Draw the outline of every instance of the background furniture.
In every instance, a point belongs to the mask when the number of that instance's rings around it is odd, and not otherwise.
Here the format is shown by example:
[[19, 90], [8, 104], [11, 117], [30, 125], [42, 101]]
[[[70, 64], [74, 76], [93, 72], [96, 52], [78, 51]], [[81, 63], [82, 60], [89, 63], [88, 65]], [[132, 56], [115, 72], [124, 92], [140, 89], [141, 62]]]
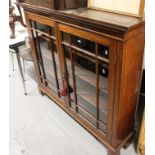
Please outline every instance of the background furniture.
[[[41, 93], [47, 95], [59, 105], [63, 109], [108, 148], [108, 155], [119, 155], [121, 147], [126, 147], [133, 135], [133, 128], [135, 111], [138, 98], [141, 73], [144, 48], [144, 19], [140, 19], [106, 12], [97, 11], [89, 9], [79, 9], [59, 11], [54, 11], [36, 6], [22, 3], [25, 12], [28, 29], [30, 37], [33, 58], [38, 81], [38, 88]], [[46, 29], [40, 29], [40, 25], [44, 25]]]
[[137, 149], [137, 153], [141, 155], [145, 155], [145, 112], [144, 112], [141, 126], [139, 137]]
[[21, 62], [21, 61], [20, 57], [21, 58], [25, 61], [32, 61], [31, 52], [30, 46], [29, 46], [27, 42], [28, 42], [28, 35], [26, 30], [24, 31], [22, 32], [24, 33], [17, 33], [16, 38], [14, 39], [10, 39], [9, 42], [9, 50], [10, 48], [9, 52], [11, 52], [12, 56], [12, 62], [14, 62], [13, 58], [13, 54], [15, 54], [17, 59], [19, 70], [23, 86], [24, 90], [24, 94], [27, 95], [26, 89], [25, 87], [25, 83], [24, 74]]
[[[31, 50], [29, 42], [29, 37], [26, 37], [25, 40], [25, 44], [24, 45], [19, 47], [19, 55], [23, 62], [23, 75], [25, 75], [25, 62], [32, 61], [33, 61], [31, 53]], [[25, 82], [25, 79], [24, 80]]]
[[11, 0], [9, 0], [9, 25], [12, 33], [11, 34], [10, 38], [13, 39], [15, 38], [15, 22], [20, 22], [22, 26], [26, 27], [26, 25], [24, 23], [21, 11], [19, 6], [17, 5], [18, 10], [20, 14], [21, 15], [17, 15], [14, 13], [15, 7], [12, 5]]
[[138, 154], [143, 154], [141, 155], [145, 154], [145, 115], [144, 117], [145, 113], [145, 69], [143, 69], [143, 71], [141, 83], [141, 87], [139, 95], [139, 103], [138, 101], [136, 116], [134, 128], [134, 139], [133, 137], [135, 149], [136, 150]]
[[9, 48], [9, 52], [11, 55], [12, 67], [13, 72], [15, 70], [14, 67], [14, 54], [16, 54], [16, 52], [12, 49]]

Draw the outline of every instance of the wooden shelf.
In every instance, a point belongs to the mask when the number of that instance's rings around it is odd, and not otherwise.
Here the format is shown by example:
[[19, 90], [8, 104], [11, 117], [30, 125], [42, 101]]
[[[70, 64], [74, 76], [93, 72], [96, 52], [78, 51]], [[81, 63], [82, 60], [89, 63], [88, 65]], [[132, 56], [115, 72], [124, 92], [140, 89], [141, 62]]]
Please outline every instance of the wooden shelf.
[[[75, 65], [76, 84], [77, 86], [77, 95], [81, 97], [84, 100], [90, 103], [94, 108], [95, 110], [96, 104], [96, 74], [78, 65]], [[104, 77], [100, 76], [100, 85], [99, 83], [100, 94], [99, 98], [100, 108], [105, 114], [107, 110], [108, 98], [108, 79]], [[71, 70], [71, 63], [69, 59], [65, 59], [67, 60], [68, 71], [70, 76], [70, 79], [69, 79], [71, 86], [73, 80]], [[46, 53], [45, 51], [44, 47], [44, 53], [42, 54], [47, 60], [46, 64], [49, 61], [51, 64], [51, 53], [47, 51], [51, 51], [47, 49], [46, 48]], [[55, 78], [53, 69], [46, 66], [44, 66], [47, 74], [50, 76], [48, 77], [53, 77], [53, 81]], [[59, 67], [58, 58], [57, 54], [58, 53], [54, 52], [55, 56], [56, 65]], [[59, 72], [58, 74], [59, 79], [58, 77], [59, 82], [61, 82], [61, 76]]]
[[[77, 76], [76, 76], [77, 94], [78, 104], [89, 112], [93, 115], [95, 116], [96, 114], [96, 92], [95, 85], [91, 85], [91, 84], [86, 82], [86, 81], [82, 79]], [[108, 95], [106, 91], [106, 94], [105, 91], [100, 91], [99, 102], [99, 106], [100, 110], [99, 110], [104, 121], [106, 120], [107, 110], [108, 99]], [[56, 87], [54, 72], [52, 69], [46, 68], [45, 67], [46, 72], [49, 76], [47, 77], [50, 77], [50, 81], [49, 82], [54, 84]], [[61, 78], [58, 78], [60, 86], [62, 83], [61, 76], [59, 73], [58, 76], [59, 77]], [[73, 92], [72, 94], [70, 94], [73, 100], [74, 100], [73, 96]], [[71, 81], [73, 80], [71, 75], [70, 80]], [[72, 87], [73, 87], [71, 83], [70, 81], [70, 83]]]
[[[96, 74], [84, 68], [79, 65], [75, 65], [75, 71], [76, 71], [75, 73], [76, 77], [77, 77], [94, 86], [95, 88], [96, 86]], [[101, 76], [99, 76], [99, 85], [100, 91], [104, 91], [102, 92], [108, 93], [108, 78]], [[43, 55], [45, 58], [46, 56], [47, 61], [51, 61], [51, 55], [50, 50], [46, 49], [47, 50], [50, 52], [46, 52], [46, 55], [44, 51]], [[71, 67], [70, 65], [71, 63], [69, 59], [65, 59], [67, 60], [68, 71], [71, 77], [72, 74], [71, 71]], [[55, 57], [56, 65], [59, 66], [57, 53], [55, 52], [54, 51]]]
[[[89, 71], [81, 67], [82, 68], [75, 66], [76, 74], [77, 95], [78, 100], [78, 104], [83, 108], [94, 116], [96, 115], [96, 78], [96, 74]], [[102, 81], [100, 85], [100, 90], [99, 105], [100, 111], [99, 109], [100, 117], [101, 115], [103, 121], [106, 122], [107, 108], [108, 100], [108, 96], [107, 85], [108, 79], [103, 77], [102, 76]], [[48, 75], [50, 78], [48, 81], [56, 86], [54, 72], [52, 68], [46, 67], [45, 66], [45, 70]], [[46, 57], [47, 61], [51, 62], [50, 61], [50, 53], [46, 51], [46, 55], [44, 52], [43, 56]], [[59, 72], [58, 73], [58, 78], [60, 86], [62, 83], [61, 76]], [[70, 76], [70, 81], [73, 81], [71, 74], [71, 72], [69, 72]], [[73, 92], [71, 95], [73, 100], [74, 100], [73, 96]], [[70, 61], [68, 58], [67, 63], [70, 63]], [[56, 59], [56, 64], [59, 65], [57, 60]], [[71, 71], [71, 68], [69, 68], [67, 69]], [[72, 85], [71, 83], [73, 82], [70, 82], [71, 86]], [[57, 53], [54, 54], [57, 55]], [[57, 57], [56, 55], [55, 57]]]
[[[75, 64], [75, 74], [76, 78], [77, 94], [78, 105], [82, 108], [95, 118], [97, 109], [96, 108], [96, 73], [94, 73], [86, 69], [78, 64]], [[99, 119], [102, 120], [103, 123], [106, 124], [107, 114], [108, 94], [108, 78], [100, 76], [99, 77], [99, 90], [100, 88], [99, 95]], [[46, 45], [46, 42], [42, 42], [42, 44], [41, 48], [43, 60], [45, 61], [44, 67], [46, 75], [47, 81], [46, 79], [47, 82], [54, 91], [56, 92], [56, 84], [53, 66], [52, 61], [52, 57], [50, 49], [48, 49], [48, 45]], [[70, 76], [69, 81], [70, 84], [73, 88], [73, 79], [71, 69], [71, 60], [67, 58], [66, 57], [67, 68]], [[59, 65], [58, 56], [56, 52], [54, 52], [57, 68], [59, 68]], [[62, 81], [60, 72], [58, 70], [58, 76], [59, 86], [63, 85], [62, 84]], [[69, 94], [71, 95], [72, 101], [74, 101], [74, 95], [73, 93]]]
[[[94, 86], [95, 88], [96, 86], [96, 73], [94, 73], [77, 64], [75, 64], [75, 73], [76, 77], [77, 77]], [[108, 78], [101, 76], [99, 76], [99, 86], [100, 90], [106, 92], [104, 93], [108, 93]], [[68, 71], [71, 77], [72, 74], [71, 71], [71, 65], [70, 67], [71, 63], [70, 60], [67, 58], [66, 57], [67, 63]]]
[[[77, 77], [84, 80], [86, 82], [94, 86], [95, 88], [96, 86], [96, 73], [94, 73], [77, 64], [75, 64], [75, 73], [76, 77]], [[108, 78], [101, 76], [99, 76], [99, 86], [100, 90], [106, 93], [108, 93]], [[44, 57], [46, 57], [47, 60], [51, 61], [51, 53], [50, 53], [51, 51], [49, 49], [41, 47], [43, 48], [41, 49], [48, 52], [44, 53], [46, 52], [42, 53]], [[67, 63], [68, 71], [71, 77], [72, 74], [71, 71], [71, 66], [70, 66], [71, 64], [70, 59], [66, 58], [67, 62], [66, 60]], [[57, 53], [55, 51], [54, 53], [55, 57], [56, 65], [59, 66]]]

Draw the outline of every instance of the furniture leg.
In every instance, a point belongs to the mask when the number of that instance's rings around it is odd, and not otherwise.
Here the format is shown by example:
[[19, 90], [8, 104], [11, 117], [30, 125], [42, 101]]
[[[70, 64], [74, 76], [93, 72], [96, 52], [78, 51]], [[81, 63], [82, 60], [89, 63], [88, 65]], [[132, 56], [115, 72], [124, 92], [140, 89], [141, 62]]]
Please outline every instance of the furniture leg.
[[108, 150], [108, 155], [120, 155], [120, 150], [115, 152], [114, 152], [110, 150]]
[[18, 53], [16, 53], [18, 65], [19, 66], [19, 70], [22, 81], [25, 95], [27, 95], [25, 86], [25, 82], [22, 69], [21, 62], [19, 54], [19, 51], [15, 51]]
[[10, 21], [12, 22], [9, 22], [9, 25], [11, 30], [11, 34], [10, 38], [13, 39], [15, 38], [15, 25], [14, 21]]
[[40, 95], [44, 96], [45, 94], [38, 86], [38, 91], [40, 94]]
[[25, 71], [26, 71], [25, 67], [25, 63], [24, 59], [22, 59], [23, 63], [23, 75], [25, 80]]
[[25, 25], [22, 17], [22, 13], [19, 5], [18, 4], [16, 5], [18, 10], [20, 14], [20, 16], [18, 16], [19, 20], [19, 22], [20, 22], [22, 26], [26, 27], [26, 25]]
[[45, 94], [41, 91], [39, 91], [40, 95], [44, 96]]
[[125, 149], [127, 149], [130, 145], [132, 142], [132, 138], [130, 138], [125, 144], [123, 147]]
[[13, 52], [11, 52], [12, 65], [13, 71], [15, 70], [14, 67], [14, 61]]

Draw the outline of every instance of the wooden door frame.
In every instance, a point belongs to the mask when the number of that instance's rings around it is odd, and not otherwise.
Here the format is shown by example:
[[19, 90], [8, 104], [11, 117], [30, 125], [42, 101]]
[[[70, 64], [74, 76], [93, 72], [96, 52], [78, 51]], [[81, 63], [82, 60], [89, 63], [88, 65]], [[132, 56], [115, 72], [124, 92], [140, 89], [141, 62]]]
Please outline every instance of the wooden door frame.
[[[106, 37], [101, 36], [97, 34], [92, 33], [87, 31], [81, 30], [81, 29], [70, 26], [65, 25], [60, 23], [59, 25], [58, 23], [58, 27], [59, 35], [61, 36], [61, 32], [64, 32], [75, 35], [82, 38], [94, 41], [94, 38], [97, 43], [103, 44], [107, 46], [109, 46], [110, 55], [109, 60], [109, 68], [111, 71], [109, 78], [111, 77], [112, 82], [109, 83], [108, 89], [110, 89], [109, 95], [107, 96], [111, 96], [109, 98], [110, 101], [108, 107], [107, 114], [108, 112], [107, 119], [107, 136], [103, 136], [102, 138], [104, 139], [108, 139], [109, 143], [111, 141], [112, 129], [112, 123], [113, 119], [112, 115], [114, 110], [114, 96], [113, 96], [115, 89], [115, 84], [116, 66], [116, 61], [117, 57], [115, 49], [116, 49], [117, 44], [110, 39]], [[63, 64], [65, 64], [64, 59], [63, 50], [61, 46], [60, 53], [62, 53], [62, 58]], [[62, 38], [60, 37], [59, 43], [60, 42], [62, 41]], [[67, 108], [69, 108], [69, 104], [68, 102], [67, 104]], [[71, 111], [69, 109], [67, 110]], [[113, 77], [115, 78], [112, 78]]]

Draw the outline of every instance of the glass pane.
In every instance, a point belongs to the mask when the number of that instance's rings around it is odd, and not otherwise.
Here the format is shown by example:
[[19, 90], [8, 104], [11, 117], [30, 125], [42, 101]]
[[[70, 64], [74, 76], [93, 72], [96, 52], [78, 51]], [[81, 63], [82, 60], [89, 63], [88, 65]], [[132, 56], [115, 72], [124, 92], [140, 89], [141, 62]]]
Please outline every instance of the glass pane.
[[62, 35], [63, 41], [67, 43], [72, 44], [72, 46], [74, 46], [80, 48], [84, 50], [86, 50], [92, 53], [95, 53], [95, 43], [86, 39], [81, 38], [76, 36], [65, 33], [62, 33]]
[[[81, 58], [81, 59], [80, 63], [76, 65], [75, 70], [76, 77], [77, 91], [77, 97], [78, 105], [88, 112], [90, 114], [96, 117], [96, 76], [95, 63], [89, 61], [85, 59]], [[88, 117], [89, 118], [86, 117], [87, 115], [84, 116], [88, 119], [90, 118]], [[81, 61], [82, 63], [82, 65], [81, 66]], [[92, 122], [93, 124], [95, 123], [93, 122]]]
[[36, 22], [36, 29], [42, 32], [44, 32], [50, 35], [51, 36], [55, 36], [55, 33], [53, 28], [48, 26], [49, 25], [46, 25]]
[[[105, 124], [107, 124], [107, 113], [108, 97], [108, 73], [109, 75], [108, 70], [108, 64], [103, 63], [99, 63], [99, 121], [100, 121]], [[99, 128], [102, 130], [104, 129], [103, 124], [102, 126], [100, 122]]]
[[[74, 89], [74, 93], [70, 93], [71, 101], [72, 99], [71, 106], [72, 108], [76, 109], [76, 101], [77, 99], [78, 112], [89, 121], [95, 125], [96, 123], [95, 116], [96, 118], [96, 74], [95, 63], [88, 60], [82, 57], [71, 53], [72, 50], [71, 49], [64, 46], [64, 52], [66, 59], [67, 69], [69, 76], [69, 82], [70, 86]], [[75, 79], [76, 91], [74, 87], [72, 65], [73, 65], [74, 65], [75, 73], [74, 71]], [[73, 59], [73, 64], [71, 63], [71, 56]], [[76, 92], [76, 97], [75, 94], [75, 90]]]
[[[73, 92], [69, 94], [70, 102], [70, 106], [77, 112], [85, 119], [91, 123], [97, 128], [105, 133], [106, 133], [107, 121], [107, 116], [108, 94], [108, 84], [109, 66], [108, 61], [104, 60], [109, 58], [109, 48], [106, 46], [84, 39], [65, 33], [62, 33], [63, 40], [62, 45], [63, 43], [64, 54], [66, 62], [67, 67], [67, 71], [69, 75], [69, 79], [68, 81], [70, 86], [72, 87], [74, 91]], [[98, 47], [98, 51], [97, 52], [95, 47], [99, 46]], [[101, 57], [105, 58], [106, 59], [101, 59]]]
[[62, 33], [62, 40], [67, 43], [70, 43], [71, 35], [67, 33], [63, 32]]
[[106, 46], [99, 44], [99, 48], [98, 52], [99, 56], [109, 59], [109, 48]]
[[53, 28], [54, 27], [47, 26], [49, 25], [42, 24], [38, 22], [34, 21], [31, 20], [30, 25], [31, 23], [31, 28], [35, 28], [33, 29], [38, 30], [38, 33], [40, 36], [42, 31], [45, 35], [55, 36], [55, 32]]
[[[62, 85], [61, 81], [60, 68], [58, 61], [58, 56], [56, 50], [55, 52], [56, 48], [54, 44], [53, 45], [53, 49], [51, 49], [51, 47], [48, 41], [41, 39], [39, 39], [40, 43], [41, 56], [42, 56], [43, 65], [45, 73], [45, 77], [47, 82], [47, 84], [51, 89], [57, 93], [57, 87], [58, 87], [60, 91], [61, 87], [61, 83]], [[55, 73], [54, 62], [55, 60], [56, 67], [56, 71]], [[54, 54], [54, 61], [53, 60], [52, 55], [52, 51]], [[58, 83], [57, 83], [56, 79], [56, 75], [57, 75]]]
[[37, 52], [38, 60], [41, 73], [41, 75], [42, 83], [43, 83], [52, 90], [60, 97], [61, 97], [60, 91], [62, 88], [62, 81], [60, 71], [60, 65], [57, 52], [56, 43], [54, 37], [51, 37], [51, 35], [54, 35], [54, 28], [47, 25], [45, 25], [35, 21], [30, 21], [31, 29], [32, 35], [33, 33], [33, 38], [35, 42], [37, 50], [36, 50]]
[[35, 24], [36, 22], [32, 20], [30, 20], [30, 22], [31, 28], [35, 28]]

